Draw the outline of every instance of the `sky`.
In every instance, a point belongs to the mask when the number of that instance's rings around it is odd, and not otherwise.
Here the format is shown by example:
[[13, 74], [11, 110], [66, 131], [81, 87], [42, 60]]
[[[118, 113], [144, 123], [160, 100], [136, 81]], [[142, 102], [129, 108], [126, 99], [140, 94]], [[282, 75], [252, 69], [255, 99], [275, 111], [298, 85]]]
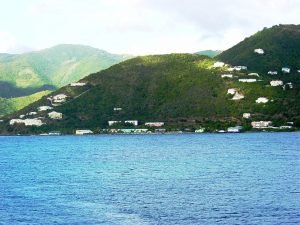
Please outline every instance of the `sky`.
[[195, 52], [208, 49], [219, 50], [225, 50], [265, 27], [270, 27], [277, 24], [300, 24], [300, 0], [8, 0], [0, 0], [0, 53], [20, 53], [47, 48], [59, 44], [80, 44], [87, 45], [114, 53], [139, 55], [154, 54], [162, 54], [174, 52]]

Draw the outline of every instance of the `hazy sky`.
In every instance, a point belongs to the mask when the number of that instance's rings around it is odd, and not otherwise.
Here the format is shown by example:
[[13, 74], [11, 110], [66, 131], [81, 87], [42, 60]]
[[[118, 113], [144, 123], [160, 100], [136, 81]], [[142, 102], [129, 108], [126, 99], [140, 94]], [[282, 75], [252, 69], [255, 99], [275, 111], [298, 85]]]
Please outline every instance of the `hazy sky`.
[[0, 52], [18, 53], [34, 49], [41, 49], [64, 43], [89, 45], [115, 53], [142, 54], [148, 54], [178, 52], [193, 52], [208, 49], [225, 49], [235, 44], [264, 27], [269, 27], [276, 24], [300, 24], [300, 0], [5, 0], [1, 0], [0, 9]]

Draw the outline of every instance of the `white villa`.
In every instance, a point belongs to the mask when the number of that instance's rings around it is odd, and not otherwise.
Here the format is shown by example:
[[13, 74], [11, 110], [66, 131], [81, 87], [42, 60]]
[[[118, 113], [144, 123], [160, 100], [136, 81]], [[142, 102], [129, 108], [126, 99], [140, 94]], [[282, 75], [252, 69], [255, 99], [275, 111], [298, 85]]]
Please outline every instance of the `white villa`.
[[236, 66], [235, 65], [234, 70], [239, 71], [243, 70], [247, 70], [247, 66]]
[[164, 122], [147, 122], [146, 121], [145, 126], [154, 127], [160, 127], [164, 126]]
[[237, 126], [233, 127], [229, 127], [227, 130], [227, 132], [232, 133], [238, 133], [244, 128], [241, 126]]
[[229, 94], [233, 95], [238, 91], [236, 89], [232, 88], [230, 89], [228, 89], [227, 94]]
[[138, 126], [138, 121], [136, 120], [126, 120], [125, 123], [131, 124], [135, 126]]
[[272, 125], [272, 122], [270, 121], [253, 121], [252, 123], [251, 121], [251, 126], [254, 128], [260, 129], [267, 128]]
[[53, 111], [49, 113], [48, 114], [49, 118], [59, 120], [60, 118], [61, 120], [63, 116], [62, 113]]
[[283, 67], [282, 70], [283, 73], [290, 73], [290, 68], [286, 67]]
[[221, 68], [226, 65], [225, 64], [224, 62], [218, 62], [220, 61], [216, 62], [213, 64], [214, 69], [215, 68]]
[[222, 74], [221, 77], [224, 78], [233, 78], [233, 75], [231, 74]]
[[26, 114], [28, 115], [37, 115], [37, 112], [30, 112], [28, 113]]
[[255, 79], [240, 79], [237, 81], [247, 83], [252, 83], [258, 81]]
[[279, 73], [276, 71], [269, 71], [268, 74], [271, 75], [277, 75]]
[[244, 95], [237, 92], [236, 92], [233, 97], [232, 100], [239, 100], [244, 99], [245, 96]]
[[26, 126], [42, 126], [43, 124], [41, 120], [39, 119], [33, 118], [35, 119], [23, 119], [25, 120], [19, 119], [11, 119], [9, 124], [11, 125], [20, 124], [24, 124]]
[[25, 115], [20, 115], [19, 118], [21, 118], [21, 119], [25, 117]]
[[75, 83], [71, 83], [70, 86], [73, 87], [77, 87], [84, 86], [87, 84], [83, 82], [77, 82]]
[[75, 134], [78, 135], [84, 135], [93, 134], [93, 131], [89, 130], [76, 130]]
[[257, 73], [249, 73], [248, 76], [254, 76], [259, 77], [259, 74]]
[[59, 94], [55, 96], [53, 96], [53, 101], [56, 103], [61, 103], [66, 101], [66, 99], [68, 96], [64, 94]]
[[260, 48], [258, 49], [254, 49], [254, 52], [258, 54], [264, 54], [264, 50]]
[[249, 113], [243, 113], [243, 118], [247, 119], [251, 118], [251, 114]]
[[272, 80], [271, 82], [270, 80], [270, 85], [273, 86], [282, 86], [283, 85], [283, 81], [279, 80]]
[[122, 108], [116, 107], [112, 110], [117, 111], [122, 111]]
[[41, 106], [36, 109], [39, 111], [45, 111], [53, 109], [52, 107], [48, 106]]
[[108, 125], [111, 126], [115, 124], [121, 123], [123, 121], [108, 121]]
[[266, 103], [270, 100], [268, 98], [264, 97], [259, 97], [256, 101], [256, 103]]

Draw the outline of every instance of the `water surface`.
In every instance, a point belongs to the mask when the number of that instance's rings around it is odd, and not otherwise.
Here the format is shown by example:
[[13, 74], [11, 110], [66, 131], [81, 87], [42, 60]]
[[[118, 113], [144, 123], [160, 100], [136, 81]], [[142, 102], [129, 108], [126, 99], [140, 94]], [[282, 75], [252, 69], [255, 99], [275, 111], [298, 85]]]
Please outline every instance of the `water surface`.
[[252, 133], [243, 134], [158, 135], [109, 135], [76, 137], [72, 136], [58, 137], [0, 137], [0, 224], [161, 224], [300, 224], [300, 133]]

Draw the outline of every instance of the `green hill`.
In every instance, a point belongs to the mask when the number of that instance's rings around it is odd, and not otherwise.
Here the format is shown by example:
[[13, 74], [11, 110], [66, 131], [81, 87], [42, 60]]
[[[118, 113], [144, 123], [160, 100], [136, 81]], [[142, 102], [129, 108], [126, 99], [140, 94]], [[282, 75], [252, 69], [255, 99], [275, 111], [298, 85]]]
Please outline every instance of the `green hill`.
[[92, 73], [100, 71], [129, 58], [129, 56], [121, 55], [115, 55], [101, 50], [86, 46], [78, 45], [60, 45], [40, 51], [27, 53], [19, 55], [0, 54], [0, 81], [3, 87], [6, 86], [11, 89], [16, 88], [11, 92], [11, 97], [20, 96], [17, 89], [34, 88], [38, 88], [46, 85], [56, 87], [61, 87], [70, 83], [78, 80]]
[[[247, 38], [243, 41], [222, 53], [216, 57], [217, 59], [233, 65], [247, 65], [249, 70], [256, 71], [266, 75], [268, 71], [277, 71], [280, 73], [282, 67], [290, 67], [293, 73], [300, 69], [300, 25], [279, 25], [269, 28], [265, 28], [252, 36]], [[254, 50], [260, 48], [264, 50], [264, 54], [260, 55], [254, 52]]]
[[[223, 79], [220, 75], [226, 72], [226, 68], [211, 68], [215, 60], [194, 54], [172, 54], [168, 55], [137, 57], [113, 66], [106, 70], [91, 75], [81, 80], [88, 85], [81, 87], [66, 86], [50, 95], [64, 94], [68, 96], [66, 103], [56, 106], [54, 110], [63, 114], [63, 120], [52, 120], [47, 117], [46, 112], [42, 112], [37, 115], [47, 124], [40, 127], [25, 127], [21, 125], [11, 126], [7, 125], [9, 118], [18, 118], [20, 114], [25, 114], [31, 111], [36, 111], [37, 106], [50, 105], [50, 101], [45, 97], [6, 119], [2, 128], [3, 132], [18, 133], [39, 133], [54, 130], [60, 130], [65, 133], [74, 133], [74, 129], [91, 129], [95, 131], [108, 127], [107, 120], [138, 120], [142, 123], [149, 121], [164, 121], [171, 130], [181, 128], [194, 129], [204, 126], [209, 130], [221, 129], [233, 125], [242, 125], [249, 129], [250, 121], [242, 118], [243, 113], [248, 112], [252, 114], [251, 120], [272, 120], [275, 125], [284, 124], [288, 121], [295, 121], [295, 126], [300, 125], [300, 94], [297, 88], [284, 90], [280, 87], [270, 87], [269, 83], [271, 79], [265, 78], [261, 81], [254, 83], [239, 83], [238, 78], [246, 77], [248, 73], [236, 72], [234, 79]], [[227, 94], [227, 89], [235, 88], [246, 97], [238, 101], [231, 100], [232, 96]], [[261, 96], [269, 98], [270, 102], [266, 104], [258, 104], [254, 101]], [[114, 111], [114, 107], [121, 107], [122, 111]]]
[[222, 53], [222, 51], [220, 50], [203, 50], [205, 51], [201, 51], [194, 53], [196, 54], [206, 56], [208, 56], [212, 58]]
[[[0, 98], [12, 98], [31, 95], [38, 92], [46, 90], [55, 90], [58, 88], [80, 79], [92, 73], [100, 71], [129, 58], [131, 56], [111, 54], [105, 51], [86, 46], [78, 45], [60, 45], [47, 49], [18, 55], [6, 54], [0, 54]], [[12, 110], [4, 111], [3, 108], [9, 108], [3, 99], [0, 103], [0, 116]]]

